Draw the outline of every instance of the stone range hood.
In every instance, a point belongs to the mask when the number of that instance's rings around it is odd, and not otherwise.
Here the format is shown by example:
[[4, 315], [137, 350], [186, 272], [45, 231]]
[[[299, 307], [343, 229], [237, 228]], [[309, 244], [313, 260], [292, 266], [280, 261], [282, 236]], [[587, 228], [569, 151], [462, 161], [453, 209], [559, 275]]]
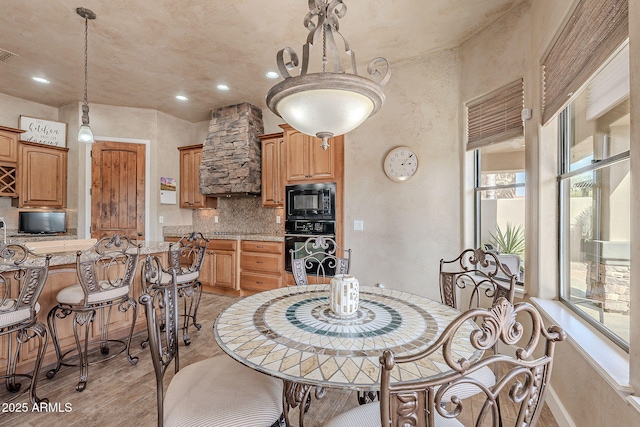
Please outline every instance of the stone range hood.
[[258, 137], [264, 130], [261, 110], [247, 102], [218, 109], [212, 111], [212, 117], [209, 128], [209, 133], [203, 145], [202, 158], [199, 171], [199, 184], [201, 193], [209, 196], [252, 195], [261, 193], [261, 143]]

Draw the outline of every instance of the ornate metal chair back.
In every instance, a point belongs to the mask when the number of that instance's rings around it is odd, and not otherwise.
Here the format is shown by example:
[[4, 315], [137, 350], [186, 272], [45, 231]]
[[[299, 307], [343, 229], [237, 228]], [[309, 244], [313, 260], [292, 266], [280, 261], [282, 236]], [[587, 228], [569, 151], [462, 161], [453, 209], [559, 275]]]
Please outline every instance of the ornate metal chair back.
[[[36, 321], [37, 308], [36, 304], [46, 282], [51, 255], [38, 255], [32, 252], [25, 246], [21, 244], [10, 244], [0, 243], [0, 291], [0, 318], [21, 311], [25, 314], [17, 316], [18, 322], [9, 322], [7, 326], [3, 320], [0, 331], [7, 332], [17, 328], [21, 328]], [[19, 285], [12, 287], [18, 291], [11, 289], [13, 280]]]
[[[462, 310], [482, 307], [483, 299], [487, 298], [491, 301], [483, 306], [488, 307], [502, 297], [506, 298], [509, 302], [513, 302], [515, 293], [516, 276], [519, 272], [512, 273], [505, 265], [500, 262], [496, 254], [479, 249], [466, 249], [455, 259], [450, 261], [440, 260], [440, 270], [439, 277], [442, 302], [450, 307]], [[458, 299], [469, 301], [465, 304], [461, 304]]]
[[350, 265], [351, 249], [346, 250], [338, 246], [334, 239], [322, 236], [310, 237], [298, 250], [291, 249], [290, 253], [292, 264], [292, 272], [296, 285], [323, 284], [329, 283], [330, 279], [337, 274], [349, 274]]
[[[164, 375], [171, 362], [175, 359], [174, 373], [179, 372], [178, 331], [178, 304], [177, 277], [175, 269], [170, 268], [164, 272], [171, 275], [172, 279], [169, 283], [162, 283], [156, 282], [149, 286], [145, 293], [140, 296], [139, 301], [145, 310], [150, 349], [156, 380], [157, 391], [158, 425], [161, 426], [164, 419], [163, 407], [164, 397]], [[147, 257], [145, 264], [145, 269], [149, 275], [157, 274], [157, 269], [162, 268], [158, 257]]]
[[200, 232], [194, 232], [186, 236], [183, 236], [180, 240], [171, 244], [169, 248], [169, 266], [177, 269], [177, 274], [187, 274], [201, 271], [208, 241]]
[[[380, 411], [382, 425], [410, 425], [418, 427], [449, 425], [442, 419], [454, 419], [467, 425], [531, 427], [535, 425], [543, 406], [552, 370], [555, 343], [565, 339], [565, 332], [555, 325], [546, 330], [539, 312], [529, 303], [519, 303], [514, 305], [504, 298], [500, 298], [490, 309], [472, 309], [462, 314], [448, 326], [438, 340], [426, 350], [415, 355], [396, 357], [388, 350], [380, 357], [381, 367], [381, 380]], [[404, 363], [427, 357], [431, 360], [437, 360], [451, 368], [448, 374], [419, 381], [404, 381], [400, 379], [411, 378], [411, 373], [402, 369]], [[489, 349], [499, 342], [515, 347], [515, 355], [492, 354], [475, 361], [467, 355], [461, 355], [457, 344], [461, 339], [468, 340], [478, 352]], [[495, 384], [488, 387], [469, 376], [486, 366], [499, 373]], [[460, 390], [464, 387], [477, 387], [478, 393], [472, 398], [472, 402], [462, 401], [455, 396], [456, 390]], [[461, 326], [472, 320], [479, 321], [479, 328], [473, 330], [468, 337], [462, 335]]]
[[102, 238], [90, 248], [84, 251], [78, 251], [76, 255], [76, 263], [78, 278], [85, 295], [84, 304], [89, 304], [95, 301], [105, 300], [109, 292], [119, 296], [123, 296], [123, 288], [130, 287], [133, 281], [140, 253], [140, 245], [134, 245], [128, 237], [117, 235]]

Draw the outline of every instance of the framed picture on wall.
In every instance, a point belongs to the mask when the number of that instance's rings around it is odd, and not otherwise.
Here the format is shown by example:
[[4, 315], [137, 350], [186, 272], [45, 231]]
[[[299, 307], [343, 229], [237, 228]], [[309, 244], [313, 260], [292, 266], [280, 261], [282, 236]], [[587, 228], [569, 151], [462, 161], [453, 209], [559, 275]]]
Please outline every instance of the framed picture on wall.
[[20, 140], [60, 147], [66, 147], [66, 134], [67, 124], [65, 123], [29, 117], [21, 115], [19, 119], [19, 129], [26, 131], [20, 135]]

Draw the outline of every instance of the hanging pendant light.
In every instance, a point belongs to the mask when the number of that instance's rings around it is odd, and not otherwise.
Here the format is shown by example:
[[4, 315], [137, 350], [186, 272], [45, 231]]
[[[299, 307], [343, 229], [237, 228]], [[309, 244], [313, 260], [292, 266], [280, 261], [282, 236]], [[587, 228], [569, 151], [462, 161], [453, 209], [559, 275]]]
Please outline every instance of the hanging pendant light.
[[85, 38], [84, 61], [85, 78], [84, 83], [84, 99], [82, 107], [82, 125], [80, 128], [78, 135], [78, 141], [80, 142], [89, 144], [94, 142], [94, 137], [89, 125], [89, 109], [87, 93], [88, 71], [88, 62], [87, 58], [88, 46], [88, 20], [96, 19], [95, 13], [88, 9], [80, 7], [76, 9], [78, 15], [85, 19]]
[[[344, 134], [356, 128], [382, 107], [384, 100], [382, 88], [389, 80], [391, 72], [390, 65], [386, 59], [379, 57], [372, 60], [367, 67], [367, 72], [371, 78], [362, 77], [357, 74], [355, 54], [339, 31], [339, 21], [346, 13], [346, 7], [342, 0], [308, 0], [310, 10], [304, 19], [304, 26], [310, 31], [303, 49], [302, 66], [297, 76], [291, 76], [290, 71], [298, 68], [299, 62], [298, 57], [294, 50], [288, 47], [277, 53], [277, 64], [284, 81], [277, 84], [268, 92], [266, 101], [269, 108], [293, 127], [303, 133], [322, 138], [322, 147], [327, 150], [328, 138]], [[319, 41], [322, 35], [322, 73], [308, 73], [310, 51]], [[352, 75], [342, 69], [335, 35], [344, 41], [345, 52], [350, 58]], [[327, 72], [327, 66], [331, 60], [334, 72]], [[290, 59], [285, 63], [285, 55]]]

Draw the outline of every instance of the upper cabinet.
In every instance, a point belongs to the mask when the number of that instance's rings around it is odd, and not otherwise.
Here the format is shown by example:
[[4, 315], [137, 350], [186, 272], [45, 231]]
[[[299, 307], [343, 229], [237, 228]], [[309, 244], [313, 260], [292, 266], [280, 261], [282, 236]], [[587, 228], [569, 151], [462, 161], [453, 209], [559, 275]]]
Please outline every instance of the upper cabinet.
[[20, 133], [24, 132], [23, 130], [0, 126], [0, 196], [5, 197], [17, 197], [17, 179], [18, 145], [19, 137]]
[[213, 208], [217, 207], [217, 198], [207, 197], [199, 192], [199, 168], [202, 157], [202, 144], [188, 146], [178, 147], [180, 154], [180, 207], [192, 209], [201, 208]]
[[284, 139], [282, 133], [265, 135], [260, 137], [262, 144], [262, 204], [266, 207], [282, 207], [284, 203], [284, 185], [282, 177], [284, 145]]
[[67, 169], [67, 158], [68, 148], [51, 146], [22, 141], [19, 145], [18, 160], [19, 167], [18, 176], [18, 207], [39, 207], [62, 208], [66, 207]]
[[287, 183], [299, 182], [318, 182], [335, 180], [342, 174], [343, 150], [343, 136], [334, 137], [329, 140], [329, 148], [325, 151], [321, 146], [321, 139], [304, 134], [290, 127], [285, 127], [284, 134], [284, 138], [286, 157], [286, 179]]

